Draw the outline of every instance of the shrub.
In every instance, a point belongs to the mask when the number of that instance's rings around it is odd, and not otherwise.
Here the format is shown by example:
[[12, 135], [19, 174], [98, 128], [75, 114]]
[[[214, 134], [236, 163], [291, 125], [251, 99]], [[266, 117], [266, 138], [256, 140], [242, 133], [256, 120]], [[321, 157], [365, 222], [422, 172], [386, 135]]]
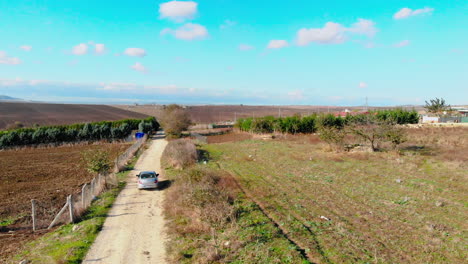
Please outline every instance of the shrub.
[[82, 153], [82, 159], [85, 163], [87, 170], [91, 172], [92, 173], [107, 173], [111, 169], [112, 163], [109, 156], [109, 152], [104, 150], [90, 150]]
[[178, 105], [173, 104], [166, 107], [163, 111], [161, 122], [164, 129], [169, 138], [176, 138], [180, 137], [182, 132], [187, 129], [191, 125], [191, 121], [189, 115], [185, 109]]
[[407, 141], [407, 137], [405, 132], [402, 127], [398, 127], [393, 124], [385, 123], [387, 124], [383, 124], [383, 131], [385, 139], [391, 143], [394, 150], [398, 148], [399, 145]]
[[334, 149], [337, 151], [342, 150], [344, 146], [344, 141], [346, 134], [346, 130], [341, 128], [339, 128], [332, 126], [320, 126], [318, 130], [319, 136], [319, 138], [325, 142], [329, 145], [330, 149]]
[[197, 150], [195, 144], [191, 141], [187, 139], [180, 139], [174, 140], [169, 142], [164, 151], [162, 155], [161, 161], [163, 165], [167, 168], [172, 167], [178, 169], [182, 169], [194, 164], [195, 164], [198, 159], [198, 155]]

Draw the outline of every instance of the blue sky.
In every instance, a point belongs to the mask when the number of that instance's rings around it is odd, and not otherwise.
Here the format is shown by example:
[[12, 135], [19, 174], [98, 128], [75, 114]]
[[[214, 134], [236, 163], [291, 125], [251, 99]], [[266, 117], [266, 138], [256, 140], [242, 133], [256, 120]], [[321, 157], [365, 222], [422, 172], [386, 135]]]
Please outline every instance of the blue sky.
[[340, 0], [318, 1], [305, 0], [287, 1], [204, 0], [194, 1], [110, 1], [2, 0], [0, 4], [0, 94], [32, 100], [64, 102], [111, 103], [161, 103], [264, 104], [363, 105], [367, 96], [370, 105], [422, 104], [429, 99], [442, 96], [451, 104], [468, 104], [468, 0], [436, 1], [360, 0], [350, 1]]

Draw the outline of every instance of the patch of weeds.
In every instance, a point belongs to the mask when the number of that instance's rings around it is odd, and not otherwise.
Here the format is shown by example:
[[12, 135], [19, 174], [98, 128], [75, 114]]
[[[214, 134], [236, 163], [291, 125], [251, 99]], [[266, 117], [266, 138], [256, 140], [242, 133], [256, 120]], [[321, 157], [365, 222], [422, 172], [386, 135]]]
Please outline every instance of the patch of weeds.
[[395, 204], [404, 205], [408, 204], [410, 200], [410, 199], [409, 197], [405, 197], [405, 198], [398, 200], [394, 201]]
[[19, 219], [23, 218], [26, 215], [19, 215], [15, 216], [11, 216], [6, 218], [0, 219], [0, 227], [8, 226], [14, 223]]

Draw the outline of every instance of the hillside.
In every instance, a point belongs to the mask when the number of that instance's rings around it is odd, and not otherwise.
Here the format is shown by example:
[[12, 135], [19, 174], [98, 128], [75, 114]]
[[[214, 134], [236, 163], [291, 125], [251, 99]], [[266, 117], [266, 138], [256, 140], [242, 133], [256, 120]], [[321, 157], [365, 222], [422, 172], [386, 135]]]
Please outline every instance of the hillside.
[[0, 101], [22, 101], [22, 99], [12, 97], [5, 95], [0, 95]]
[[[346, 109], [353, 111], [361, 111], [365, 108], [361, 106], [348, 107], [340, 106], [314, 106], [310, 105], [284, 106], [264, 105], [266, 106], [244, 105], [201, 105], [197, 106], [185, 106], [193, 122], [199, 124], [204, 124], [228, 121], [234, 121], [239, 118], [252, 117], [260, 117], [269, 115], [276, 116], [292, 116], [296, 114], [303, 115], [309, 115], [313, 113], [326, 112], [330, 112], [330, 113], [343, 111]], [[117, 108], [140, 113], [156, 117], [157, 119], [162, 113], [163, 105], [140, 105], [136, 106], [132, 105], [113, 105]], [[406, 106], [401, 108], [410, 110], [412, 109], [421, 110], [421, 106]], [[396, 107], [369, 107], [369, 109], [374, 110], [393, 108]]]
[[147, 115], [104, 105], [84, 105], [35, 103], [11, 102], [0, 102], [0, 129], [4, 129], [16, 122], [20, 122], [26, 126], [33, 126], [34, 124], [45, 125], [58, 125], [99, 121], [108, 121], [119, 120], [129, 118], [145, 118]]

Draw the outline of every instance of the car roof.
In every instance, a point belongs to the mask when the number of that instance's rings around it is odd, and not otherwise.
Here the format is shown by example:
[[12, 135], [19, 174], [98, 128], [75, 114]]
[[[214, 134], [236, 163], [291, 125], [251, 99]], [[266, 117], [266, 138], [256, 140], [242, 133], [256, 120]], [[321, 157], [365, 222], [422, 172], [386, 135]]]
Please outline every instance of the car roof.
[[156, 172], [154, 171], [141, 171], [140, 174], [156, 174]]

